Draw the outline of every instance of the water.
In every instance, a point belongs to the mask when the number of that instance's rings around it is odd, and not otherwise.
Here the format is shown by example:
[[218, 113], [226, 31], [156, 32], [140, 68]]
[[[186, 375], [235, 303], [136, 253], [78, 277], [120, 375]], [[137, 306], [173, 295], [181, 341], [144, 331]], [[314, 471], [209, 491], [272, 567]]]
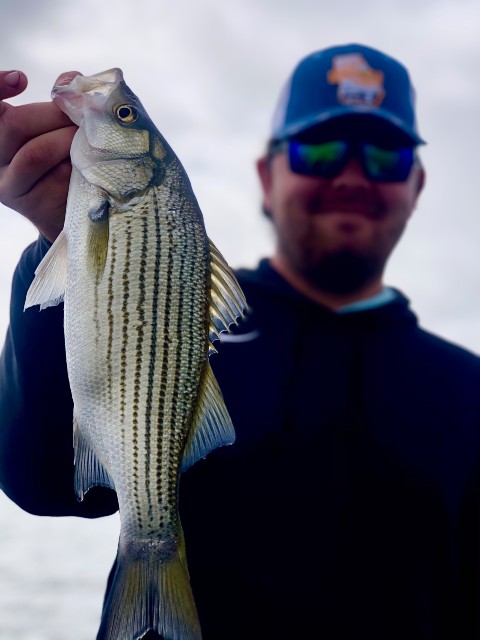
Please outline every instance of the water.
[[[97, 633], [106, 581], [117, 547], [119, 525], [118, 516], [96, 519], [35, 517], [22, 511], [0, 491], [0, 640], [93, 640]], [[37, 235], [32, 226], [19, 216], [15, 216], [0, 207], [1, 226], [0, 243], [0, 350], [2, 346], [8, 320], [10, 281], [16, 263], [24, 247]]]
[[119, 527], [118, 515], [97, 519], [36, 517], [22, 511], [0, 492], [0, 640], [93, 640], [97, 632], [106, 580], [115, 556]]

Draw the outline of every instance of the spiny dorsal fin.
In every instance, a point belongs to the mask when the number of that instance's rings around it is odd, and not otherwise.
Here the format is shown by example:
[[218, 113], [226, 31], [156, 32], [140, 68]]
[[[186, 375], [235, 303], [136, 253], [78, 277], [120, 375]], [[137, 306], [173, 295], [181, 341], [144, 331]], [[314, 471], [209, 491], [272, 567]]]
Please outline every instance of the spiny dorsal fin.
[[223, 257], [215, 246], [210, 240], [211, 276], [210, 329], [209, 330], [210, 352], [214, 352], [215, 350], [211, 343], [219, 338], [219, 332], [229, 331], [231, 324], [237, 324], [237, 319], [244, 315], [247, 308], [247, 304], [245, 297], [235, 276]]
[[35, 272], [35, 277], [27, 293], [24, 308], [24, 310], [35, 305], [40, 305], [40, 310], [56, 305], [63, 301], [67, 277], [67, 242], [64, 230], [63, 229], [38, 266]]
[[232, 444], [235, 439], [234, 428], [217, 381], [211, 367], [207, 362], [205, 375], [200, 393], [200, 397], [189, 441], [185, 450], [182, 466], [182, 473], [200, 459], [205, 457], [209, 453], [220, 446]]

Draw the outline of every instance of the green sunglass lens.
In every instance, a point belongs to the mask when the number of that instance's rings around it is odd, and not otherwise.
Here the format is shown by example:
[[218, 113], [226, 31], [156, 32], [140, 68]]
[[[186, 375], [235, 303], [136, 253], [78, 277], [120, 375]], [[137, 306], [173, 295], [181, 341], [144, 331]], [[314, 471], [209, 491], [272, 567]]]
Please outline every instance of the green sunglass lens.
[[292, 169], [299, 173], [328, 177], [338, 172], [339, 166], [343, 163], [348, 147], [346, 143], [338, 141], [334, 141], [317, 144], [305, 144], [294, 141], [290, 142], [290, 161]]
[[413, 150], [408, 148], [396, 149], [386, 149], [371, 145], [363, 144], [364, 163], [369, 176], [372, 180], [395, 181], [402, 181], [407, 178], [413, 163]]

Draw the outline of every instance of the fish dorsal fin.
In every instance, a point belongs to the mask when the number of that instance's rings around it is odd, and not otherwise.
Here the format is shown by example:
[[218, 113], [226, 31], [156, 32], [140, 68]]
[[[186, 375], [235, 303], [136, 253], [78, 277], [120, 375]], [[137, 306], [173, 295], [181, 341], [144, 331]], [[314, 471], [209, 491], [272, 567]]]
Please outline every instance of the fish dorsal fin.
[[211, 240], [210, 243], [211, 289], [209, 338], [210, 342], [210, 353], [216, 351], [212, 344], [214, 341], [219, 339], [219, 334], [224, 331], [229, 331], [232, 324], [237, 324], [237, 320], [244, 315], [247, 308], [245, 297], [235, 276], [223, 257]]
[[87, 440], [83, 434], [75, 416], [74, 418], [74, 462], [75, 466], [74, 479], [74, 486], [76, 495], [78, 500], [82, 501], [86, 493], [94, 486], [103, 486], [115, 489], [114, 484], [108, 472], [98, 459]]
[[24, 308], [25, 309], [39, 304], [41, 310], [58, 304], [63, 301], [67, 277], [67, 242], [64, 230], [63, 229], [38, 266], [35, 272], [35, 277], [27, 293]]
[[209, 363], [207, 363], [204, 377], [200, 393], [200, 398], [197, 408], [190, 437], [185, 450], [182, 466], [182, 473], [196, 462], [218, 447], [234, 443], [235, 437], [234, 428], [217, 381]]

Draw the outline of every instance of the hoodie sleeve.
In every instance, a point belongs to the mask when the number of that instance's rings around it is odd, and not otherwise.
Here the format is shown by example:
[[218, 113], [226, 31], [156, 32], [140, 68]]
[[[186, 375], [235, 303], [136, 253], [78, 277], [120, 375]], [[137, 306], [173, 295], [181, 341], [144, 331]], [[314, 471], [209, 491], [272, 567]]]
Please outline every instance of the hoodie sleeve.
[[23, 509], [36, 515], [97, 517], [113, 513], [118, 507], [114, 491], [96, 486], [87, 494], [82, 502], [77, 502], [73, 488], [73, 437], [72, 420], [73, 404], [68, 382], [63, 333], [63, 304], [40, 311], [38, 307], [23, 310], [26, 293], [33, 279], [35, 269], [49, 248], [49, 243], [41, 237], [24, 251], [13, 277], [10, 311], [10, 323], [0, 361], [0, 487], [10, 499]]

